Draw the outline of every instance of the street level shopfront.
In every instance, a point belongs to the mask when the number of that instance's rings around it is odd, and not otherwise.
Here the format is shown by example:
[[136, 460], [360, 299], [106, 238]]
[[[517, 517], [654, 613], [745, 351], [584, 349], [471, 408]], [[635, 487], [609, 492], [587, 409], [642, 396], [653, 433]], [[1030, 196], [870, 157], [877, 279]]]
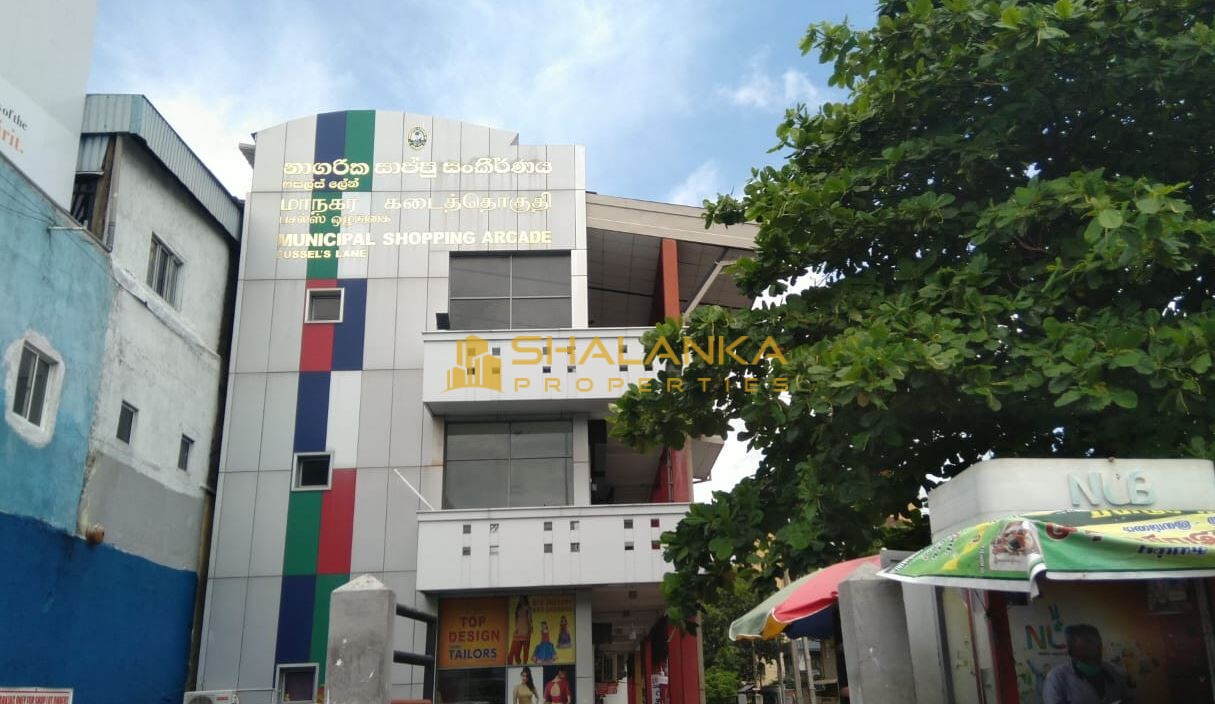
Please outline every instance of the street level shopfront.
[[[1207, 460], [996, 460], [975, 464], [928, 495], [933, 544], [881, 574], [899, 581], [893, 595], [904, 603], [908, 663], [915, 676], [914, 700], [995, 704], [1061, 701], [1051, 693], [1072, 686], [1104, 690], [1107, 699], [1141, 702], [1211, 702], [1215, 669], [1210, 608], [1215, 556], [1215, 470]], [[912, 701], [905, 682], [900, 696], [886, 683], [860, 681], [863, 702]]]

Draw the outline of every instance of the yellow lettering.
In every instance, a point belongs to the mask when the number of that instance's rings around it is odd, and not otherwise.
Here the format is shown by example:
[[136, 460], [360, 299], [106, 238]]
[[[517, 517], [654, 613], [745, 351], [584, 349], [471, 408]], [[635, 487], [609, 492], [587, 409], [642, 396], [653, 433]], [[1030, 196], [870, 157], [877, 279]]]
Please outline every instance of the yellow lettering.
[[616, 363], [606, 347], [598, 336], [591, 337], [591, 341], [586, 351], [582, 356], [578, 364], [586, 364], [588, 360], [592, 357], [603, 360], [610, 364]]
[[753, 364], [762, 359], [767, 359], [771, 358], [776, 359], [783, 364], [788, 364], [779, 347], [770, 335], [763, 342], [753, 362]]
[[696, 379], [700, 384], [701, 390], [706, 392], [708, 384], [712, 379], [705, 377], [700, 377]]
[[704, 363], [712, 365], [714, 363], [713, 358], [713, 337], [710, 337], [707, 344], [707, 351], [697, 345], [693, 339], [685, 336], [683, 339], [683, 351], [684, 357], [688, 362], [692, 362], [694, 358], [693, 354], [701, 359]]
[[529, 388], [531, 385], [529, 379], [521, 377], [517, 377], [514, 379], [515, 385], [515, 391], [517, 392], [525, 388]]
[[626, 344], [623, 337], [618, 337], [617, 340], [618, 362], [619, 365], [637, 365], [644, 364], [644, 360], [639, 358], [635, 359], [625, 357], [626, 351]]
[[612, 377], [608, 379], [608, 391], [610, 392], [624, 389], [624, 379], [620, 377]]
[[644, 393], [650, 393], [653, 391], [652, 386], [654, 379], [649, 377], [639, 380], [638, 385], [639, 392]]
[[736, 354], [734, 350], [748, 339], [746, 336], [740, 336], [729, 345], [722, 348], [722, 360], [724, 363], [726, 355], [728, 356], [740, 364], [747, 365], [747, 361]]
[[678, 378], [668, 378], [666, 381], [666, 390], [669, 394], [673, 390], [683, 392], [683, 386], [682, 379]]
[[[593, 379], [586, 377], [580, 377], [575, 380], [575, 385], [577, 390], [583, 393], [587, 393], [591, 391], [593, 387]], [[584, 383], [585, 381], [585, 389], [584, 387]]]
[[544, 380], [544, 389], [547, 393], [549, 391], [560, 392], [560, 379], [553, 377], [546, 377]]
[[789, 391], [788, 379], [785, 377], [775, 377], [773, 380], [773, 388], [776, 392], [781, 393]]
[[522, 335], [515, 337], [512, 341], [512, 349], [517, 353], [526, 353], [528, 356], [524, 358], [516, 358], [512, 359], [512, 364], [516, 365], [533, 364], [539, 364], [543, 358], [542, 346], [531, 346], [524, 343], [538, 342], [542, 342], [543, 338], [539, 336]]
[[746, 377], [744, 380], [744, 390], [749, 393], [754, 393], [758, 388], [758, 379], [755, 377]]
[[681, 366], [681, 360], [676, 354], [670, 344], [665, 337], [660, 337], [645, 359], [645, 364], [652, 364], [655, 358], [662, 358], [669, 359], [675, 366]]

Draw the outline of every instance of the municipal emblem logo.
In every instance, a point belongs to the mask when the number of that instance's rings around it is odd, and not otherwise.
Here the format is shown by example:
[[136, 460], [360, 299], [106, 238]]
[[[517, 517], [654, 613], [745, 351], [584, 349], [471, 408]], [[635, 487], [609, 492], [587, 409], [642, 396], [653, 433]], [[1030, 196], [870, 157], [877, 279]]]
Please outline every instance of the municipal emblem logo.
[[407, 142], [410, 147], [415, 150], [420, 150], [426, 145], [428, 137], [427, 132], [418, 125], [410, 131], [407, 137]]

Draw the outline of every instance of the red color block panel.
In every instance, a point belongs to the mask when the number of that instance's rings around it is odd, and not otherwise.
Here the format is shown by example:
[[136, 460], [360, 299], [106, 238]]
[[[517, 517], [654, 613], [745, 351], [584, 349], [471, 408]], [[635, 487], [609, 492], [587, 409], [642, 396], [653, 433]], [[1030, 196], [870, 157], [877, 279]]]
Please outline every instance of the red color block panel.
[[300, 371], [314, 372], [323, 371], [331, 371], [332, 364], [335, 328], [335, 323], [311, 323], [304, 325], [301, 338]]
[[350, 572], [351, 552], [352, 548], [356, 479], [357, 473], [355, 469], [333, 470], [331, 488], [325, 492], [322, 501], [317, 567], [317, 574], [341, 574]]
[[337, 279], [311, 279], [306, 281], [306, 288], [309, 289], [319, 288], [324, 289], [330, 289], [338, 287]]

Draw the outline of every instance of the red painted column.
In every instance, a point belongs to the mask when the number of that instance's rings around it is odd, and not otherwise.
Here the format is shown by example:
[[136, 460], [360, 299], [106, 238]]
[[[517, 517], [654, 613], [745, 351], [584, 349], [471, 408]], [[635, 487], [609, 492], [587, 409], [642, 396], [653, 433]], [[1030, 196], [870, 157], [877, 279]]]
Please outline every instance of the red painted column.
[[1019, 700], [1019, 689], [1015, 667], [1007, 609], [1007, 598], [1003, 592], [987, 591], [987, 610], [990, 626], [992, 657], [996, 679], [998, 704], [1016, 704]]
[[[673, 626], [667, 626], [668, 646], [669, 704], [702, 704], [703, 700], [700, 666], [699, 638], [680, 631]], [[667, 449], [659, 475], [666, 502], [691, 502], [693, 498], [693, 481], [689, 449]], [[660, 298], [664, 318], [682, 318], [680, 295], [677, 240], [664, 239], [661, 244], [659, 270]]]

